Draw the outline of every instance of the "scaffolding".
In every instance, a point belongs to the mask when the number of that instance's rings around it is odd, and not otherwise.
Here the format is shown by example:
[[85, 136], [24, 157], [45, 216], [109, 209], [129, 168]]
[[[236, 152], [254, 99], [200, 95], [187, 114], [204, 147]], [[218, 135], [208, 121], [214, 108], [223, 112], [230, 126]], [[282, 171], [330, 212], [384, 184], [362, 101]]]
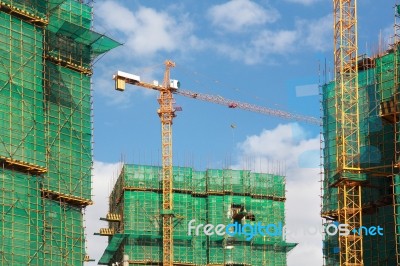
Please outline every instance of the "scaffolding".
[[92, 30], [92, 7], [89, 1], [65, 0], [1, 0], [0, 5], [0, 229], [1, 234], [0, 249], [0, 265], [80, 265], [89, 259], [85, 252], [85, 241], [83, 223], [83, 212], [85, 207], [91, 203], [92, 134], [92, 118], [91, 77], [93, 60], [99, 55], [119, 45], [111, 39]]
[[43, 216], [43, 206], [41, 200], [40, 193], [41, 179], [31, 175], [5, 169], [1, 169], [0, 172], [0, 230], [2, 240], [0, 243], [0, 265], [40, 265], [41, 257], [40, 252], [42, 240]]
[[53, 191], [57, 191], [60, 193], [77, 197], [87, 200], [91, 199], [91, 192], [87, 188], [91, 186], [92, 143], [91, 104], [90, 77], [70, 69], [55, 64], [47, 61], [45, 66], [46, 70], [45, 111], [47, 120], [46, 127], [46, 132], [48, 164], [48, 172], [44, 179], [44, 188]]
[[[360, 154], [358, 158], [365, 180], [361, 188], [362, 199], [361, 204], [363, 211], [362, 225], [367, 228], [378, 225], [384, 229], [384, 236], [363, 235], [363, 265], [397, 265], [399, 240], [398, 235], [399, 229], [398, 202], [398, 170], [396, 163], [398, 156], [396, 149], [398, 140], [397, 123], [399, 111], [395, 98], [398, 93], [398, 83], [395, 82], [398, 70], [397, 63], [397, 54], [394, 49], [390, 49], [374, 58], [364, 55], [359, 57], [358, 63], [359, 75], [359, 101], [360, 119], [359, 123], [360, 137]], [[326, 226], [338, 220], [337, 214], [338, 188], [332, 185], [337, 167], [336, 152], [335, 148], [337, 139], [335, 134], [336, 130], [335, 120], [336, 114], [336, 106], [334, 105], [335, 87], [334, 82], [322, 85], [323, 99], [323, 127], [324, 147], [323, 151], [324, 163], [324, 179], [322, 183], [323, 197], [322, 215], [325, 219]], [[340, 265], [339, 258], [340, 251], [338, 237], [325, 235], [323, 248], [324, 260], [324, 265]]]
[[[194, 218], [197, 224], [229, 224], [237, 221], [241, 223], [254, 225], [259, 223], [263, 225], [272, 224], [284, 226], [285, 180], [283, 176], [273, 174], [255, 173], [246, 170], [216, 169], [209, 169], [205, 171], [196, 171], [188, 167], [175, 167], [173, 169], [174, 235], [173, 233], [174, 265], [286, 265], [286, 253], [297, 245], [285, 242], [282, 234], [274, 236], [256, 236], [248, 242], [245, 235], [231, 237], [214, 235], [211, 236], [188, 234], [188, 223]], [[109, 227], [100, 229], [100, 235], [105, 235], [109, 237], [109, 244], [98, 264], [106, 265], [122, 260], [124, 254], [129, 255], [130, 265], [140, 265], [145, 264], [162, 265], [162, 210], [161, 167], [129, 164], [125, 164], [110, 196], [109, 211], [106, 217], [101, 219], [109, 222]]]
[[46, 158], [44, 134], [44, 112], [43, 108], [35, 108], [38, 106], [43, 106], [43, 84], [42, 65], [43, 43], [42, 38], [44, 30], [12, 16], [6, 13], [0, 12], [0, 117], [1, 121], [0, 126], [0, 159], [15, 165], [19, 165], [26, 170], [32, 169], [40, 173], [46, 171]]
[[393, 234], [395, 239], [394, 244], [396, 258], [396, 262], [399, 266], [400, 262], [400, 177], [399, 173], [400, 159], [400, 143], [399, 145], [400, 137], [400, 94], [399, 90], [400, 76], [400, 66], [399, 68], [400, 60], [399, 44], [400, 42], [400, 27], [399, 23], [400, 13], [400, 5], [394, 5], [394, 30], [393, 43], [391, 46], [394, 55], [393, 64], [393, 95], [394, 95], [392, 108], [394, 113], [392, 116], [394, 119], [393, 123], [394, 127], [395, 145], [395, 151], [394, 166], [391, 185], [392, 185], [392, 190], [393, 196], [392, 198], [393, 202], [394, 230]]
[[0, 244], [0, 265], [81, 265], [85, 254], [82, 209], [63, 202], [41, 197], [42, 179], [20, 172], [2, 168], [0, 176], [1, 180], [0, 197], [0, 224], [2, 240]]
[[42, 248], [43, 252], [43, 263], [39, 265], [82, 265], [85, 255], [85, 244], [82, 209], [67, 203], [43, 198], [44, 225], [43, 226], [43, 244]]

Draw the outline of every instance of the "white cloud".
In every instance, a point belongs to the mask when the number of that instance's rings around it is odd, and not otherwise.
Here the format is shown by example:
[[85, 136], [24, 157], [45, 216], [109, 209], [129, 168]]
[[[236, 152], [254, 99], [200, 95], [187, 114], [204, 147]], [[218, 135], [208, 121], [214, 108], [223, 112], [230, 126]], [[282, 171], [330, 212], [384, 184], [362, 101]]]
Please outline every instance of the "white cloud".
[[300, 20], [296, 22], [296, 27], [291, 30], [278, 30], [274, 31], [268, 30], [264, 30], [258, 33], [250, 42], [250, 48], [253, 52], [247, 53], [256, 58], [261, 58], [267, 55], [282, 55], [292, 53], [300, 50], [301, 49], [307, 49], [317, 51], [326, 51], [332, 47], [333, 37], [332, 24], [333, 22], [332, 13], [316, 20]]
[[112, 28], [121, 31], [130, 32], [134, 28], [138, 28], [138, 22], [134, 14], [128, 9], [122, 6], [115, 2], [111, 1], [105, 1], [96, 5], [96, 17], [99, 17], [98, 22], [103, 26], [112, 26]]
[[215, 46], [216, 51], [236, 61], [241, 61], [247, 64], [251, 65], [260, 63], [275, 64], [282, 61], [282, 57], [291, 55], [302, 50], [319, 51], [326, 51], [332, 48], [333, 42], [332, 22], [333, 23], [332, 13], [315, 20], [300, 19], [296, 21], [294, 29], [285, 29], [271, 30], [265, 29], [252, 34], [247, 40], [242, 43], [233, 43], [229, 41], [211, 44]]
[[249, 0], [232, 0], [223, 4], [212, 6], [208, 11], [208, 15], [211, 20], [213, 24], [225, 30], [230, 31], [240, 31], [251, 26], [262, 25], [268, 23], [275, 22], [280, 16], [279, 12], [273, 8], [269, 8], [267, 9], [256, 3]]
[[321, 0], [285, 0], [286, 2], [297, 3], [297, 4], [310, 5], [318, 2]]
[[108, 197], [112, 189], [120, 168], [120, 163], [110, 163], [96, 162], [95, 160], [94, 165], [92, 190], [94, 205], [87, 207], [86, 211], [85, 220], [86, 231], [87, 237], [86, 236], [88, 250], [87, 253], [97, 261], [84, 264], [87, 265], [97, 265], [97, 262], [101, 257], [107, 245], [108, 238], [103, 236], [98, 236], [92, 235], [96, 232], [99, 232], [99, 229], [108, 227], [107, 222], [101, 221], [98, 218], [106, 216], [108, 209]]
[[332, 27], [333, 23], [333, 14], [329, 14], [325, 16], [316, 20], [302, 20], [298, 21], [298, 29], [305, 29], [305, 42], [307, 46], [314, 50], [319, 51], [326, 51], [332, 48], [333, 44], [333, 31]]
[[172, 16], [165, 12], [159, 12], [151, 8], [141, 6], [134, 12], [113, 1], [105, 1], [98, 4], [96, 15], [100, 18], [99, 23], [101, 26], [111, 31], [116, 31], [124, 36], [125, 46], [129, 48], [129, 52], [136, 56], [151, 56], [158, 52], [163, 51], [169, 52], [181, 49], [185, 49], [188, 43], [196, 42], [196, 38], [192, 34], [192, 24], [185, 14], [181, 14]]
[[[287, 242], [299, 243], [295, 249], [288, 254], [288, 266], [303, 265], [318, 266], [322, 265], [322, 236], [318, 233], [312, 235], [312, 230], [320, 230], [321, 226], [320, 209], [319, 160], [319, 153], [320, 141], [319, 136], [310, 138], [303, 128], [295, 123], [293, 124], [280, 125], [274, 129], [270, 130], [265, 130], [258, 135], [250, 136], [242, 143], [239, 144], [240, 154], [238, 163], [234, 168], [249, 168], [248, 161], [255, 162], [255, 167], [250, 167], [251, 170], [269, 172], [274, 171], [276, 167], [269, 162], [281, 162], [285, 165], [286, 177], [287, 181], [286, 186], [287, 191], [286, 194], [287, 199], [286, 204], [286, 223], [287, 227], [290, 232], [287, 236]], [[310, 229], [310, 233], [306, 232]]]
[[[313, 266], [318, 266], [322, 265], [322, 236], [320, 232], [322, 225], [322, 221], [320, 215], [320, 196], [319, 170], [317, 167], [313, 169], [302, 169], [294, 168], [287, 172], [286, 211], [286, 224], [291, 233], [287, 233], [287, 242], [298, 243], [297, 247], [292, 250], [288, 256], [288, 266], [306, 265]], [[299, 178], [298, 181], [293, 179]]]
[[[281, 56], [292, 52], [297, 49], [296, 42], [298, 39], [298, 33], [295, 31], [284, 30], [276, 31], [263, 30], [257, 34], [247, 43], [243, 43], [241, 46], [224, 43], [214, 43], [215, 49], [218, 52], [236, 61], [241, 61], [249, 65], [257, 64], [262, 62], [275, 65], [277, 56]], [[269, 55], [273, 55], [276, 57], [267, 57]]]
[[[307, 133], [296, 123], [290, 123], [292, 124], [280, 125], [272, 130], [265, 130], [259, 135], [249, 136], [243, 143], [239, 144], [239, 147], [242, 152], [242, 156], [246, 157], [249, 156], [255, 156], [270, 161], [284, 161], [289, 165], [299, 167], [298, 162], [300, 155], [307, 151], [319, 148], [319, 139], [306, 139]], [[317, 167], [319, 162], [315, 166]]]
[[253, 39], [251, 43], [257, 51], [265, 51], [270, 54], [283, 54], [291, 51], [295, 49], [295, 43], [299, 36], [296, 31], [292, 30], [286, 30], [272, 31], [264, 30], [259, 33], [256, 38]]
[[[112, 0], [107, 0], [96, 5], [97, 19], [99, 26], [119, 36], [118, 39], [125, 43], [123, 48], [118, 49], [117, 58], [124, 63], [129, 59], [131, 63], [137, 64], [144, 56], [148, 65], [154, 64], [153, 59], [160, 60], [156, 57], [164, 53], [178, 53], [187, 59], [193, 56], [193, 51], [214, 51], [233, 60], [243, 62], [247, 64], [256, 64], [260, 63], [273, 64], [282, 61], [282, 57], [290, 58], [295, 53], [303, 49], [319, 51], [324, 51], [331, 48], [333, 41], [326, 41], [332, 38], [332, 15], [328, 15], [319, 19], [313, 20], [300, 19], [294, 22], [295, 26], [291, 28], [281, 29], [265, 29], [265, 24], [276, 22], [281, 16], [275, 8], [269, 6], [265, 7], [251, 0], [231, 0], [219, 5], [215, 5], [208, 9], [207, 15], [212, 25], [197, 25], [185, 10], [183, 6], [176, 7], [161, 11], [140, 5], [136, 10], [131, 10]], [[210, 26], [227, 31], [245, 33], [247, 37], [243, 39], [237, 37], [233, 42], [232, 35], [208, 35], [203, 39], [196, 36], [195, 28], [201, 29]], [[121, 97], [121, 101], [127, 100]]]
[[180, 55], [186, 59], [191, 57], [190, 52], [205, 48], [206, 44], [192, 33], [193, 29], [193, 24], [184, 11], [181, 11], [179, 6], [170, 7], [169, 9], [160, 11], [149, 7], [141, 6], [135, 9], [129, 9], [121, 4], [114, 0], [100, 1], [95, 7], [96, 20], [97, 27], [102, 28], [106, 32], [110, 32], [113, 37], [125, 44], [109, 52], [105, 58], [101, 60], [101, 64], [96, 64], [96, 69], [94, 77], [94, 85], [96, 95], [100, 95], [106, 99], [107, 104], [125, 108], [131, 106], [137, 98], [131, 96], [139, 94], [147, 96], [149, 95], [154, 96], [155, 91], [148, 90], [132, 86], [123, 93], [118, 93], [114, 91], [114, 85], [111, 79], [113, 73], [118, 70], [136, 74], [141, 76], [142, 80], [150, 82], [156, 79], [161, 81], [164, 69], [162, 63], [165, 58], [177, 57]]

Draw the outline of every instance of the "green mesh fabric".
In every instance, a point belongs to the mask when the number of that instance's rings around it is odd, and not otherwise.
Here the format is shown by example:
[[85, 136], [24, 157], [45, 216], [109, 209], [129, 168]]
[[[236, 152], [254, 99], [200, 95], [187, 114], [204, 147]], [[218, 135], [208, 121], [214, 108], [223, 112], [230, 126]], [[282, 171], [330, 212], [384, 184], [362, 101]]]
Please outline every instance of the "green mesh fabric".
[[34, 26], [11, 16], [8, 14], [0, 12], [0, 133], [0, 156], [26, 162], [35, 165], [45, 167], [44, 116], [43, 108], [37, 108], [37, 106], [43, 107], [43, 78], [42, 73], [43, 69], [42, 56], [43, 50], [42, 31]]
[[47, 173], [44, 180], [44, 188], [66, 194], [86, 199], [91, 199], [91, 176], [92, 154], [91, 142], [92, 138], [91, 123], [91, 109], [90, 78], [84, 74], [47, 62], [46, 65], [46, 89], [45, 113], [48, 121], [46, 146], [47, 146], [49, 160]]
[[[68, 265], [75, 266], [83, 264], [85, 248], [82, 205], [90, 201], [91, 196], [92, 136], [91, 83], [90, 78], [93, 59], [100, 54], [108, 51], [120, 44], [107, 37], [92, 31], [92, 7], [76, 0], [2, 0], [0, 4], [0, 231], [0, 265]], [[39, 175], [38, 169], [48, 169], [47, 173]], [[3, 163], [3, 159], [14, 161], [14, 165]], [[38, 176], [32, 176], [28, 174], [31, 170]], [[60, 195], [67, 200], [58, 199]]]
[[[399, 92], [395, 80], [396, 62], [400, 62], [399, 55], [392, 50], [388, 53], [372, 60], [366, 60], [370, 65], [360, 69], [359, 74], [360, 150], [360, 155], [358, 159], [362, 168], [368, 168], [375, 169], [351, 178], [365, 180], [365, 184], [362, 188], [363, 223], [366, 227], [379, 225], [385, 228], [385, 233], [383, 237], [363, 236], [364, 265], [378, 265], [385, 264], [396, 265], [396, 235], [400, 230], [395, 231], [395, 225], [400, 223], [398, 211], [392, 204], [393, 200], [392, 193], [400, 183], [393, 185], [391, 176], [393, 172], [392, 165], [394, 161], [398, 160], [395, 149], [395, 143], [399, 141], [398, 132], [396, 135], [394, 124], [382, 117], [384, 106], [391, 106], [391, 102]], [[323, 106], [324, 122], [323, 127], [324, 147], [323, 151], [324, 159], [324, 179], [322, 184], [323, 194], [323, 199], [322, 213], [327, 214], [337, 211], [338, 205], [337, 187], [333, 186], [337, 180], [337, 146], [336, 122], [335, 83], [331, 82], [322, 86], [323, 96]], [[325, 235], [323, 252], [326, 265], [339, 265], [339, 244], [338, 237]], [[376, 172], [380, 175], [369, 174], [369, 172]], [[399, 70], [397, 66], [397, 76], [399, 76]]]
[[[271, 224], [284, 224], [285, 218], [284, 212], [285, 178], [278, 175], [259, 173], [254, 173], [250, 171], [226, 169], [209, 169], [205, 171], [196, 171], [188, 167], [180, 167], [174, 166], [173, 171], [174, 192], [173, 196], [174, 210], [173, 226], [174, 258], [175, 262], [199, 265], [232, 263], [241, 264], [245, 263], [253, 265], [286, 265], [286, 255], [296, 244], [285, 242], [282, 235], [272, 236], [256, 236], [249, 242], [244, 235], [232, 237], [212, 236], [188, 234], [188, 224], [192, 219], [196, 219], [196, 224], [232, 224], [232, 213], [239, 206], [243, 206], [243, 213], [250, 214], [244, 223], [254, 225], [260, 223], [264, 225]], [[161, 167], [125, 164], [110, 196], [109, 213], [120, 214], [123, 218], [121, 224], [110, 222], [109, 227], [119, 233], [110, 239], [109, 246], [105, 251], [100, 261], [101, 264], [108, 264], [115, 261], [122, 261], [122, 254], [127, 254], [134, 265], [144, 262], [155, 264], [162, 262], [162, 212]], [[120, 238], [120, 234], [125, 234], [125, 239], [121, 242], [116, 242], [115, 237]]]

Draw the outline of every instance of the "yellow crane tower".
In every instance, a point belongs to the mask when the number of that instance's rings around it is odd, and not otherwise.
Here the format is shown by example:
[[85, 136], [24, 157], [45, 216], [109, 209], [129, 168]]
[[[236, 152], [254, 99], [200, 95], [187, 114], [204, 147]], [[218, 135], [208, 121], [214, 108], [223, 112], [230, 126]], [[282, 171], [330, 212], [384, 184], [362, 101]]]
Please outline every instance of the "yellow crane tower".
[[[360, 164], [359, 108], [358, 103], [358, 67], [357, 63], [358, 57], [357, 18], [357, 5], [356, 0], [333, 0], [334, 12], [334, 50], [335, 84], [337, 151], [337, 172], [334, 185], [338, 187], [338, 207], [337, 216], [339, 224], [347, 224], [350, 231], [356, 228], [361, 228], [362, 224], [362, 207], [361, 202], [363, 177]], [[340, 265], [349, 266], [359, 266], [364, 265], [363, 260], [363, 237], [355, 234], [346, 236], [339, 236], [340, 260]]]
[[172, 178], [173, 174], [172, 161], [172, 125], [175, 114], [174, 99], [173, 94], [178, 94], [186, 97], [211, 102], [218, 104], [224, 105], [230, 108], [237, 108], [259, 113], [313, 124], [320, 125], [320, 120], [316, 118], [312, 117], [295, 114], [283, 111], [227, 99], [220, 96], [199, 93], [191, 91], [179, 89], [179, 81], [170, 79], [170, 69], [175, 67], [175, 63], [169, 60], [165, 61], [165, 71], [162, 86], [158, 82], [150, 83], [142, 82], [139, 76], [119, 71], [112, 77], [115, 81], [115, 90], [124, 91], [126, 83], [158, 91], [159, 93], [158, 101], [160, 106], [157, 112], [161, 121], [162, 170], [162, 204], [163, 208], [161, 213], [162, 217], [163, 241], [163, 265], [168, 266], [173, 266], [173, 196], [172, 192], [173, 186]]

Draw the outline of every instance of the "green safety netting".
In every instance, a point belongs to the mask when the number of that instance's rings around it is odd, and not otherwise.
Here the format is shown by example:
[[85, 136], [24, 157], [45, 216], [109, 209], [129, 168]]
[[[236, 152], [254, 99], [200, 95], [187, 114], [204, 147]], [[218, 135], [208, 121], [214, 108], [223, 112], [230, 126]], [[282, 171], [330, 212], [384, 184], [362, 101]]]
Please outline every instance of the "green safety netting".
[[75, 0], [2, 0], [0, 11], [0, 133], [0, 156], [20, 162], [24, 165], [45, 168], [49, 171], [40, 177], [4, 169], [4, 164], [0, 170], [0, 230], [2, 234], [0, 244], [0, 265], [82, 265], [85, 252], [82, 208], [74, 207], [75, 202], [60, 202], [45, 198], [41, 190], [52, 191], [48, 197], [56, 199], [59, 194], [79, 200], [86, 200], [91, 198], [92, 136], [91, 84], [90, 78], [82, 68], [91, 68], [92, 59], [120, 44], [105, 36], [90, 30], [92, 26], [92, 7]]
[[81, 209], [48, 199], [43, 199], [44, 220], [43, 237], [43, 244], [42, 249], [44, 262], [38, 265], [81, 265], [85, 254], [85, 242], [83, 222], [83, 217]]
[[[360, 135], [360, 154], [357, 158], [362, 168], [372, 168], [381, 175], [386, 175], [386, 178], [381, 178], [367, 172], [360, 175], [349, 175], [350, 179], [363, 180], [367, 183], [362, 189], [363, 221], [363, 226], [383, 225], [387, 231], [383, 237], [365, 236], [363, 241], [364, 259], [365, 265], [395, 264], [396, 242], [400, 243], [396, 236], [400, 230], [400, 226], [397, 231], [395, 225], [400, 223], [399, 210], [394, 207], [392, 194], [400, 184], [396, 183], [396, 174], [394, 178], [395, 182], [392, 183], [393, 170], [391, 166], [394, 161], [398, 160], [395, 149], [400, 139], [399, 134], [395, 129], [395, 125], [381, 117], [383, 109], [393, 105], [393, 100], [399, 92], [399, 88], [395, 87], [395, 77], [400, 75], [399, 67], [395, 66], [396, 62], [400, 62], [398, 53], [393, 50], [372, 60], [365, 60], [371, 64], [360, 69], [359, 74], [359, 107], [360, 119], [359, 123]], [[324, 179], [322, 183], [323, 195], [322, 213], [328, 214], [337, 210], [338, 206], [338, 196], [337, 188], [331, 185], [337, 181], [337, 154], [336, 113], [335, 82], [323, 85], [323, 103], [324, 121], [323, 125], [324, 147], [323, 153], [324, 157]], [[328, 265], [339, 265], [339, 245], [337, 236], [329, 236], [325, 235], [323, 250], [325, 261]], [[394, 197], [396, 203], [400, 198]], [[379, 254], [374, 250], [380, 250]]]
[[[61, 5], [62, 3], [67, 2], [71, 2], [71, 0], [46, 0], [48, 1], [43, 0], [39, 0], [37, 1], [47, 2], [47, 7], [46, 7], [48, 11], [47, 13], [52, 13], [53, 10]], [[77, 1], [72, 1], [74, 2], [78, 5], [81, 4]], [[28, 0], [24, 0], [26, 1]]]
[[42, 179], [15, 171], [4, 169], [0, 169], [0, 209], [0, 230], [1, 234], [0, 249], [0, 265], [82, 265], [82, 261], [84, 254], [85, 243], [84, 238], [82, 209], [41, 197]]
[[48, 14], [52, 13], [64, 3], [64, 6], [68, 4], [73, 5], [75, 7], [86, 6], [87, 9], [91, 7], [83, 4], [78, 1], [72, 0], [1, 0], [0, 3], [11, 6], [11, 7], [16, 8], [33, 15], [47, 20]]
[[85, 199], [91, 199], [91, 176], [92, 154], [91, 102], [90, 89], [90, 77], [81, 73], [54, 64], [50, 62], [46, 62], [46, 71], [45, 75], [46, 79], [45, 90], [46, 94], [45, 101], [45, 114], [48, 122], [46, 143], [48, 160], [48, 172], [44, 178], [44, 188], [51, 190]]
[[43, 49], [43, 40], [42, 42], [43, 31], [34, 26], [8, 14], [0, 12], [0, 133], [0, 156], [24, 162], [42, 167], [45, 167], [46, 162], [45, 157], [45, 131], [43, 105], [43, 63], [42, 59]]
[[[188, 223], [194, 218], [196, 223], [227, 224], [232, 223], [232, 213], [242, 209], [241, 213], [247, 217], [246, 223], [251, 225], [262, 224], [285, 224], [284, 195], [285, 180], [283, 176], [263, 173], [254, 173], [250, 171], [226, 169], [209, 169], [205, 171], [196, 171], [191, 168], [174, 166], [173, 170], [174, 192], [173, 196], [174, 212], [173, 224], [174, 230], [173, 236], [174, 242], [174, 261], [182, 263], [191, 263], [197, 265], [203, 265], [217, 263], [243, 263], [247, 262], [258, 266], [263, 260], [265, 265], [286, 265], [286, 253], [292, 249], [296, 244], [284, 242], [282, 235], [264, 237], [255, 235], [251, 241], [247, 241], [244, 235], [232, 237], [197, 235], [188, 235]], [[110, 228], [126, 235], [125, 241], [118, 242], [119, 250], [113, 237], [101, 260], [101, 264], [107, 264], [122, 258], [121, 249], [134, 261], [144, 261], [155, 263], [162, 261], [162, 203], [161, 182], [162, 174], [161, 167], [141, 165], [125, 164], [110, 196], [110, 213], [120, 214], [122, 218], [123, 230], [115, 223], [110, 223]], [[235, 248], [226, 248], [228, 245]]]
[[125, 235], [123, 234], [116, 234], [112, 236], [111, 240], [110, 240], [106, 249], [98, 263], [100, 265], [109, 265], [110, 260], [112, 259], [115, 253], [119, 248], [125, 237]]
[[0, 246], [0, 265], [43, 265], [43, 255], [41, 248], [43, 241], [43, 208], [40, 195], [41, 179], [21, 173], [4, 169], [0, 169], [0, 233], [1, 237]]
[[90, 47], [92, 49], [90, 51], [93, 57], [106, 52], [122, 44], [102, 34], [95, 32], [80, 25], [74, 24], [57, 17], [53, 16], [50, 19], [51, 23], [49, 24], [47, 28], [50, 32], [61, 35], [67, 37], [76, 42]]
[[[239, 194], [249, 194], [283, 199], [285, 196], [285, 178], [279, 175], [264, 173], [255, 173], [245, 170], [219, 169], [209, 169], [205, 171], [195, 171], [191, 168], [187, 167], [179, 167], [175, 166], [173, 169], [173, 174], [174, 190], [189, 191], [193, 193], [198, 193], [202, 194], [210, 192], [215, 192]], [[162, 168], [155, 166], [136, 165], [126, 164], [123, 169], [114, 190], [119, 190], [123, 187], [137, 187], [151, 189], [161, 189]]]
[[46, 39], [47, 47], [46, 54], [56, 60], [62, 60], [68, 64], [73, 68], [77, 66], [86, 68], [90, 68], [93, 61], [96, 57], [122, 44], [102, 34], [96, 32], [92, 30], [92, 7], [74, 0], [67, 0], [60, 3], [53, 4], [52, 10], [48, 12], [49, 16], [49, 22], [46, 28]]
[[56, 0], [49, 1], [43, 0], [1, 0], [0, 3], [8, 4], [9, 5], [15, 8], [18, 8], [34, 15], [42, 18], [46, 18], [47, 8], [47, 3], [45, 2], [52, 2]]

